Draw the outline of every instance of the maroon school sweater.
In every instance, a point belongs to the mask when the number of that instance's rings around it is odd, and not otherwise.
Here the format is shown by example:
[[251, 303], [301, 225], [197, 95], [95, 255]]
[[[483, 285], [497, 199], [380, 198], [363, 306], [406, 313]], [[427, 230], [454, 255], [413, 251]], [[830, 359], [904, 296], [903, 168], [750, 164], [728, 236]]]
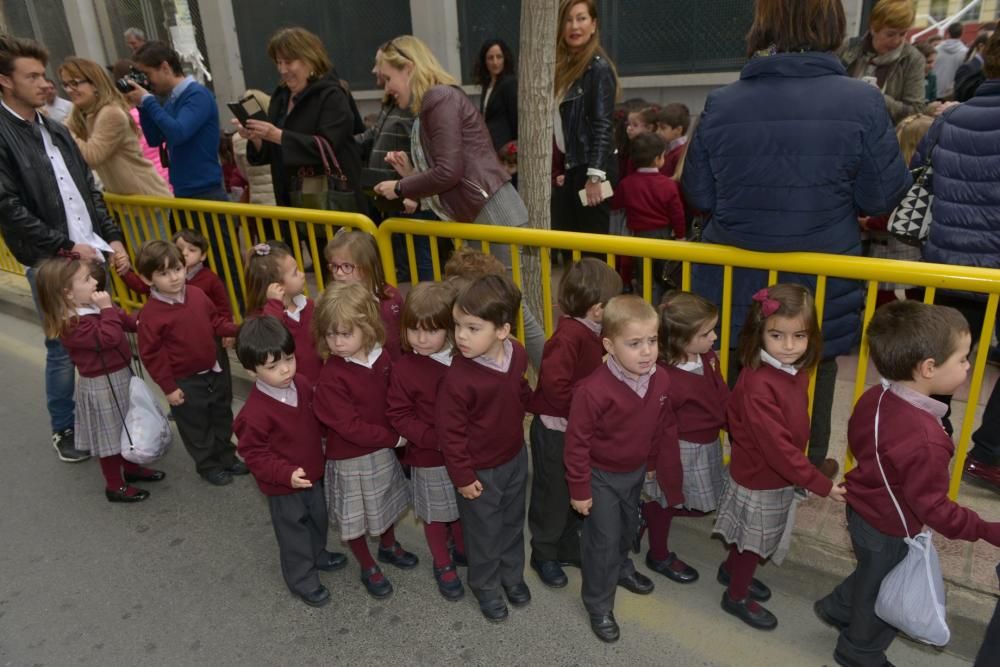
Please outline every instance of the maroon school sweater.
[[[879, 457], [890, 485], [904, 515], [910, 535], [915, 536], [925, 524], [946, 538], [973, 541], [984, 539], [1000, 547], [1000, 523], [983, 521], [976, 513], [948, 499], [949, 466], [955, 446], [936, 417], [891, 392], [885, 392], [879, 413]], [[883, 388], [879, 384], [865, 392], [856, 404], [848, 425], [848, 443], [858, 465], [846, 475], [847, 503], [867, 522], [882, 533], [898, 537], [905, 536], [902, 524], [884, 483], [875, 458], [874, 426], [876, 409]]]
[[653, 230], [669, 227], [673, 230], [674, 238], [684, 239], [686, 222], [683, 205], [677, 184], [672, 179], [658, 172], [643, 172], [637, 171], [621, 181], [614, 193], [611, 204], [613, 209], [625, 209], [628, 228], [636, 232]]
[[571, 498], [581, 500], [591, 498], [591, 469], [595, 468], [610, 472], [631, 472], [642, 466], [656, 471], [658, 481], [671, 506], [683, 503], [682, 483], [683, 477], [677, 435], [677, 426], [670, 399], [670, 377], [658, 368], [651, 377], [645, 396], [641, 397], [631, 388], [612, 374], [605, 363], [578, 385], [573, 397], [565, 440], [564, 457], [566, 476]]
[[571, 317], [562, 317], [553, 335], [545, 342], [538, 382], [527, 411], [539, 415], [568, 418], [573, 389], [589, 375], [601, 365], [604, 351], [600, 337], [589, 329], [586, 325]]
[[404, 353], [400, 359], [393, 364], [387, 399], [387, 415], [392, 428], [408, 440], [402, 460], [404, 464], [419, 467], [435, 467], [445, 465], [435, 425], [435, 410], [440, 387], [449, 367], [429, 357], [413, 353]]
[[401, 339], [401, 315], [403, 304], [403, 299], [399, 290], [392, 286], [387, 284], [384, 290], [385, 296], [379, 299], [380, 316], [385, 329], [385, 341], [383, 348], [387, 350], [393, 363], [402, 356]]
[[733, 479], [743, 487], [757, 490], [776, 489], [791, 486], [801, 486], [821, 496], [828, 496], [833, 483], [821, 474], [803, 454], [810, 434], [810, 420], [808, 412], [808, 394], [809, 374], [802, 370], [794, 376], [762, 362], [758, 369], [743, 368], [729, 402], [727, 413], [732, 451], [730, 473]]
[[[213, 272], [205, 265], [192, 279], [186, 281], [186, 285], [193, 285], [202, 290], [215, 306], [218, 311], [224, 315], [227, 319], [232, 320], [232, 310], [225, 286], [219, 276]], [[125, 275], [121, 276], [127, 287], [139, 294], [150, 295], [150, 288], [135, 271], [129, 270]]]
[[440, 389], [435, 418], [439, 439], [450, 478], [456, 487], [467, 486], [477, 480], [475, 470], [495, 468], [512, 460], [524, 445], [523, 423], [526, 406], [531, 396], [531, 390], [524, 376], [527, 369], [527, 357], [523, 345], [512, 339], [512, 357], [509, 370], [505, 373], [458, 354], [454, 358]]
[[671, 380], [671, 400], [678, 424], [679, 438], [687, 442], [703, 444], [712, 443], [719, 437], [719, 430], [726, 428], [726, 411], [730, 396], [730, 391], [720, 372], [719, 362], [713, 350], [701, 356], [703, 375], [683, 370], [675, 366], [661, 365], [660, 368], [665, 369]]
[[[101, 309], [99, 314], [81, 316], [67, 331], [60, 336], [60, 340], [81, 376], [91, 378], [113, 373], [129, 365], [131, 358], [131, 349], [125, 331], [136, 331], [136, 324], [134, 319], [115, 307]], [[99, 345], [102, 352], [96, 351]]]
[[255, 385], [232, 425], [238, 440], [238, 451], [253, 475], [261, 491], [268, 496], [288, 495], [303, 490], [293, 488], [290, 483], [292, 473], [300, 467], [305, 471], [306, 477], [316, 487], [323, 478], [325, 465], [320, 426], [313, 412], [311, 380], [298, 373], [294, 380], [299, 405], [293, 407], [265, 394]]
[[280, 321], [292, 335], [295, 342], [295, 356], [297, 373], [303, 374], [315, 385], [319, 378], [323, 362], [317, 351], [315, 341], [312, 334], [311, 322], [314, 310], [314, 301], [307, 298], [305, 307], [299, 312], [299, 322], [288, 315], [281, 300], [273, 299], [267, 300], [262, 310], [257, 313], [274, 317]]
[[664, 164], [660, 169], [660, 173], [672, 179], [676, 171], [678, 165], [688, 147], [689, 141], [670, 150], [666, 154]]
[[214, 337], [235, 337], [239, 328], [219, 312], [205, 294], [196, 287], [188, 285], [185, 289], [185, 301], [181, 304], [169, 304], [151, 297], [140, 312], [138, 319], [138, 335], [140, 356], [150, 375], [167, 395], [178, 389], [176, 381], [213, 368], [217, 361]]
[[396, 447], [399, 436], [393, 429], [386, 415], [386, 398], [392, 363], [384, 348], [371, 369], [336, 356], [329, 357], [322, 369], [314, 394], [314, 407], [317, 418], [328, 429], [326, 451], [326, 458], [333, 460], [351, 459], [369, 454], [379, 449]]

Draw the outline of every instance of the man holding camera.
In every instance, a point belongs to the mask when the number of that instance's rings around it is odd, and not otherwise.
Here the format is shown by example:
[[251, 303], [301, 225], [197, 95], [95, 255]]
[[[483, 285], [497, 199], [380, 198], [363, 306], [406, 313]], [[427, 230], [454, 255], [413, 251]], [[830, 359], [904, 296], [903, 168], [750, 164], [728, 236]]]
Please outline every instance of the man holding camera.
[[[148, 143], [154, 147], [166, 143], [170, 164], [170, 179], [175, 196], [184, 198], [227, 201], [218, 154], [220, 131], [218, 112], [213, 94], [190, 76], [184, 76], [178, 53], [165, 43], [156, 41], [144, 44], [133, 56], [136, 68], [148, 81], [136, 81], [139, 77], [130, 77], [131, 88], [123, 94], [139, 109], [141, 127]], [[154, 97], [154, 93], [167, 99], [163, 105]], [[148, 84], [148, 90], [140, 84]]]

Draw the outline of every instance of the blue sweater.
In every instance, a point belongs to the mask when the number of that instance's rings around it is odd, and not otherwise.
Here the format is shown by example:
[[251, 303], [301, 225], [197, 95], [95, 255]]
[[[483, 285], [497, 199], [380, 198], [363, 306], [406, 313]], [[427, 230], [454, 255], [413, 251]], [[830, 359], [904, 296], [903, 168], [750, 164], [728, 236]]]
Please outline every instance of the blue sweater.
[[218, 153], [220, 134], [219, 116], [214, 97], [206, 87], [191, 80], [177, 96], [171, 96], [163, 107], [153, 96], [146, 96], [139, 105], [140, 123], [148, 145], [158, 146], [166, 142], [169, 155], [169, 177], [176, 197], [186, 197], [223, 187], [223, 179]]

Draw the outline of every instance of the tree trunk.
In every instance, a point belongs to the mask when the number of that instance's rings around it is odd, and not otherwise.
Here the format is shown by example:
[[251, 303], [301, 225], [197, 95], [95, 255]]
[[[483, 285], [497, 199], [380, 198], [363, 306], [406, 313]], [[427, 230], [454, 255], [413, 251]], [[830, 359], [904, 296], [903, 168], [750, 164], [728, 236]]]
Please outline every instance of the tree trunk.
[[[519, 124], [518, 133], [518, 187], [529, 213], [529, 227], [550, 230], [551, 173], [553, 125], [553, 88], [555, 57], [555, 39], [559, 0], [527, 0], [521, 3], [518, 99]], [[522, 271], [524, 298], [539, 322], [543, 322], [544, 305], [542, 298], [539, 252], [525, 252]]]

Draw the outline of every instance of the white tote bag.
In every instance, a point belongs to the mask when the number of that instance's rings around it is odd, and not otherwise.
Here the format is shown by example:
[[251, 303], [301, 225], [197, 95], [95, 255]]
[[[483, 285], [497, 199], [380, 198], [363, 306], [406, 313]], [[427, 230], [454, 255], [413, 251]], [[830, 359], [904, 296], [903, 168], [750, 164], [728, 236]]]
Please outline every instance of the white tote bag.
[[172, 434], [170, 426], [159, 404], [143, 380], [133, 375], [130, 380], [128, 409], [123, 419], [123, 427], [121, 435], [121, 454], [126, 460], [141, 465], [151, 463], [163, 456], [172, 441]]
[[889, 386], [883, 381], [883, 392], [879, 399], [875, 419], [875, 448], [876, 460], [886, 487], [903, 524], [908, 552], [902, 561], [892, 569], [882, 581], [875, 605], [875, 613], [881, 619], [917, 641], [936, 646], [944, 646], [950, 641], [950, 630], [947, 624], [945, 612], [945, 592], [938, 556], [932, 542], [932, 531], [925, 530], [915, 537], [910, 536], [902, 511], [890, 487], [878, 454], [879, 411], [882, 399]]

